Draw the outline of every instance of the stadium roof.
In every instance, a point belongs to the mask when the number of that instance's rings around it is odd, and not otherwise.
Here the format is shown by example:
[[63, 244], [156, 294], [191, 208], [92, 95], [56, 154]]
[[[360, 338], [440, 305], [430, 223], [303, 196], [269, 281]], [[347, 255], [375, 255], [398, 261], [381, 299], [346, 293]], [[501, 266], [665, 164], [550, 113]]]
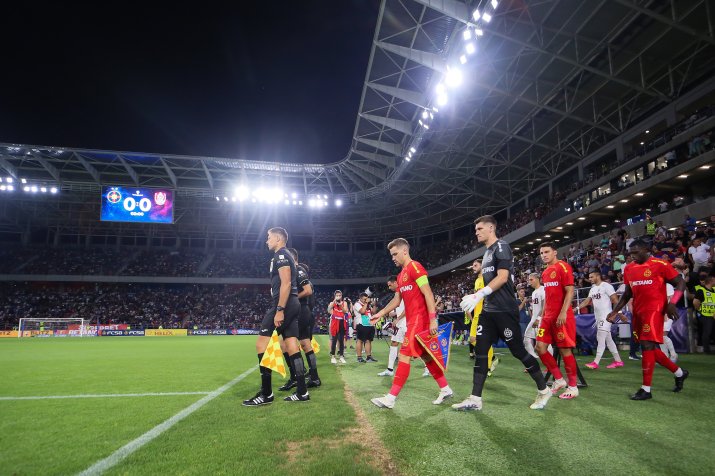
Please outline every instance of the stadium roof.
[[[313, 213], [305, 208], [276, 213], [281, 217], [304, 217], [305, 232], [319, 238], [366, 240], [427, 233], [466, 225], [474, 215], [499, 211], [614, 139], [653, 110], [661, 109], [715, 73], [715, 39], [712, 32], [712, 13], [707, 0], [637, 2], [630, 0], [571, 0], [537, 1], [513, 0], [464, 2], [455, 0], [384, 0], [381, 5], [352, 142], [346, 145], [346, 156], [328, 165], [307, 165], [209, 157], [197, 157], [0, 144], [0, 168], [12, 175], [61, 184], [63, 200], [72, 200], [72, 192], [93, 193], [102, 184], [173, 187], [178, 195], [199, 199], [183, 202], [186, 207], [206, 208], [214, 196], [230, 195], [239, 184], [272, 187], [306, 196], [318, 194], [342, 199], [348, 207]], [[220, 216], [215, 226], [227, 223]]]

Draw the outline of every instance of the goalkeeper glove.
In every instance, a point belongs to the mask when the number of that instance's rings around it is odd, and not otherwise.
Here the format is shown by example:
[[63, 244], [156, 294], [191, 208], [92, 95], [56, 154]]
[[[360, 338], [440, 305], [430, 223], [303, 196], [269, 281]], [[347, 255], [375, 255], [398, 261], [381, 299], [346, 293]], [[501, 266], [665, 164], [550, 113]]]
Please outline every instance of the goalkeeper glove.
[[492, 293], [492, 289], [488, 286], [486, 286], [475, 293], [464, 297], [459, 306], [467, 313], [472, 313], [474, 309], [484, 298]]

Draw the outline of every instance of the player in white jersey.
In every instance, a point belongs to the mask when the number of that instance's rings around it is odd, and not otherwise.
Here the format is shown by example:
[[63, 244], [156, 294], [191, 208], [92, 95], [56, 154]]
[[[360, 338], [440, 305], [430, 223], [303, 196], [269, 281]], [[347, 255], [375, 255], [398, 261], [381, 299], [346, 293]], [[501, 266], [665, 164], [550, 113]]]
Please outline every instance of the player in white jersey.
[[[404, 301], [401, 301], [397, 308], [395, 310], [395, 320], [392, 324], [393, 330], [393, 335], [391, 339], [391, 344], [389, 354], [387, 369], [379, 373], [378, 376], [394, 376], [394, 367], [402, 342], [403, 344], [407, 329]], [[387, 285], [390, 290], [394, 292], [397, 290], [398, 286], [396, 276], [392, 276], [388, 278]]]
[[[664, 317], [663, 338], [663, 344], [660, 345], [662, 352], [666, 354], [671, 361], [675, 363], [678, 359], [678, 355], [675, 350], [672, 340], [669, 338], [668, 334], [671, 329], [673, 324], [673, 320], [669, 318], [666, 313]], [[668, 302], [674, 293], [674, 289], [672, 285], [666, 282], [666, 287]]]
[[621, 367], [624, 365], [612, 336], [611, 329], [612, 324], [606, 319], [613, 309], [613, 305], [617, 304], [618, 300], [618, 296], [615, 290], [611, 284], [603, 281], [600, 271], [594, 270], [589, 273], [589, 278], [592, 285], [587, 298], [575, 309], [575, 313], [579, 314], [581, 309], [593, 304], [595, 317], [595, 325], [597, 329], [597, 349], [596, 356], [593, 362], [587, 363], [585, 366], [591, 369], [598, 369], [600, 361], [607, 346], [614, 358], [614, 362], [607, 366], [609, 369]]
[[540, 324], [540, 318], [543, 308], [545, 300], [545, 293], [544, 289], [541, 285], [539, 273], [530, 273], [528, 280], [529, 284], [534, 290], [531, 295], [531, 308], [532, 312], [531, 319], [525, 330], [524, 337], [524, 345], [527, 351], [533, 356], [538, 359], [538, 356], [535, 351], [534, 344], [536, 341], [536, 333]]

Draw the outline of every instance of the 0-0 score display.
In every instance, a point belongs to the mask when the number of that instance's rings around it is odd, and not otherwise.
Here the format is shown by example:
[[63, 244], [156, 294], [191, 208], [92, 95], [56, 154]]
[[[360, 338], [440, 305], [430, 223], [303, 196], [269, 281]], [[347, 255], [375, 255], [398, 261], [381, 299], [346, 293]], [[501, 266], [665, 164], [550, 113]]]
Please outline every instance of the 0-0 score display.
[[138, 222], [143, 223], [173, 223], [173, 191], [169, 189], [135, 188], [116, 186], [104, 186], [102, 190], [100, 221]]

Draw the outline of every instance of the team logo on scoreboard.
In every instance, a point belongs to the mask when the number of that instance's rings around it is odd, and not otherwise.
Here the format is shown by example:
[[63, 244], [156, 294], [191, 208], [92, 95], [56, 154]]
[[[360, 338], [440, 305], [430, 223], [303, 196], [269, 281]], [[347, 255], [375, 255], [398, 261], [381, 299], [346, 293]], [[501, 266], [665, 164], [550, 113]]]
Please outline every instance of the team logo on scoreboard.
[[154, 202], [159, 206], [163, 206], [166, 202], [167, 198], [167, 194], [165, 192], [161, 191], [162, 192], [156, 192], [154, 195]]
[[646, 277], [650, 277], [652, 274], [652, 273], [650, 269], [646, 269], [644, 272], [644, 276]]
[[106, 197], [109, 202], [113, 204], [115, 204], [121, 201], [122, 197], [121, 193], [117, 190], [113, 188], [108, 192]]

